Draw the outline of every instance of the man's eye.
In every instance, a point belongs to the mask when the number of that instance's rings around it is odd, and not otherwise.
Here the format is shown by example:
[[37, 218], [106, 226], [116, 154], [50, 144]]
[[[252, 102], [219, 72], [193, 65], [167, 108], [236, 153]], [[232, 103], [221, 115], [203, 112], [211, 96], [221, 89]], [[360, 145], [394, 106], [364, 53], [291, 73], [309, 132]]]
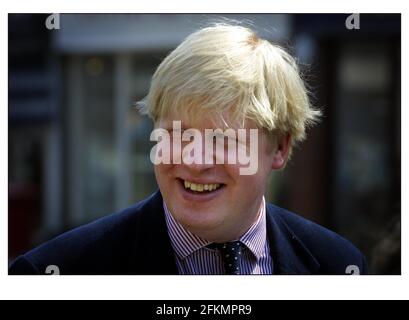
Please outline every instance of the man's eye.
[[233, 143], [233, 142], [237, 144], [239, 142], [237, 138], [237, 137], [226, 135], [214, 135], [212, 139], [214, 144], [224, 144]]

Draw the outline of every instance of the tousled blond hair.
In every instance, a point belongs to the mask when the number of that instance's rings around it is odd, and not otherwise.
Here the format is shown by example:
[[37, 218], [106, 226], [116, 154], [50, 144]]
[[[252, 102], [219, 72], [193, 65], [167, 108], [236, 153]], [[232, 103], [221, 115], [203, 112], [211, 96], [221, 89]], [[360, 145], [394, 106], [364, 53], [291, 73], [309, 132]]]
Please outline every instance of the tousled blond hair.
[[192, 121], [208, 116], [220, 115], [229, 110], [237, 120], [252, 119], [261, 128], [271, 133], [283, 135], [291, 134], [292, 146], [305, 138], [306, 127], [316, 122], [321, 112], [311, 107], [307, 91], [295, 59], [279, 46], [258, 37], [251, 29], [241, 26], [218, 23], [195, 32], [188, 37], [162, 61], [153, 76], [148, 96], [137, 104], [143, 114], [147, 114], [156, 122], [170, 115], [184, 114]]

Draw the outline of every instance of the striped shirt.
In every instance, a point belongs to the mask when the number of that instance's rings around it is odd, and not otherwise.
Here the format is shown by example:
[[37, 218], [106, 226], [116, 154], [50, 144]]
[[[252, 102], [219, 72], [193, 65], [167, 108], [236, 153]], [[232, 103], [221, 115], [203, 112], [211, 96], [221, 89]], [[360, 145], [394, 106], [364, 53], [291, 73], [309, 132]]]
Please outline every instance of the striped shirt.
[[[168, 232], [175, 255], [176, 262], [179, 274], [224, 274], [224, 268], [222, 258], [219, 251], [205, 247], [212, 242], [200, 238], [184, 228], [181, 224], [176, 221], [164, 202], [163, 204]], [[241, 274], [273, 274], [273, 263], [266, 235], [266, 220], [265, 199], [263, 198], [260, 213], [257, 220], [239, 240], [244, 246], [240, 263]]]

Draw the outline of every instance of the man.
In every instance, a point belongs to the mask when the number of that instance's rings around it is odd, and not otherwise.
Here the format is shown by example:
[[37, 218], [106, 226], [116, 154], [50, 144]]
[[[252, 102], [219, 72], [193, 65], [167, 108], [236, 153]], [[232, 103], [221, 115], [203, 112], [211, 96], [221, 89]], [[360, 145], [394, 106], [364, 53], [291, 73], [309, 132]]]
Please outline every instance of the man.
[[294, 59], [282, 49], [258, 37], [252, 30], [239, 26], [219, 24], [199, 30], [192, 34], [164, 59], [154, 74], [148, 96], [140, 104], [141, 110], [152, 118], [156, 128], [151, 138], [159, 142], [151, 154], [160, 191], [136, 205], [64, 234], [21, 256], [10, 267], [10, 274], [44, 274], [47, 267], [52, 266], [62, 274], [348, 274], [367, 273], [365, 258], [351, 243], [332, 232], [283, 209], [265, 202], [264, 195], [270, 171], [284, 168], [294, 145], [304, 139], [306, 127], [316, 121], [320, 112], [311, 108], [306, 90]]

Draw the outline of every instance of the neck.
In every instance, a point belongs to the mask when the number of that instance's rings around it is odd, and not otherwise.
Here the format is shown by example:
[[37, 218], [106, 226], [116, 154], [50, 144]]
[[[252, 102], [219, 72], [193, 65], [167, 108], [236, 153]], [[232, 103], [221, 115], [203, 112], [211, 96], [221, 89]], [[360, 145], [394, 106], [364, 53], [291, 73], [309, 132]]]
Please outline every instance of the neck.
[[[222, 243], [227, 242], [236, 241], [240, 239], [259, 219], [262, 212], [262, 208], [265, 204], [264, 196], [262, 196], [260, 200], [256, 202], [258, 204], [254, 206], [254, 214], [247, 216], [249, 217], [248, 221], [238, 226], [220, 226], [220, 228], [214, 228], [210, 230], [189, 230], [191, 228], [187, 228], [187, 229], [197, 236], [210, 242]], [[232, 222], [235, 223], [235, 221]]]

